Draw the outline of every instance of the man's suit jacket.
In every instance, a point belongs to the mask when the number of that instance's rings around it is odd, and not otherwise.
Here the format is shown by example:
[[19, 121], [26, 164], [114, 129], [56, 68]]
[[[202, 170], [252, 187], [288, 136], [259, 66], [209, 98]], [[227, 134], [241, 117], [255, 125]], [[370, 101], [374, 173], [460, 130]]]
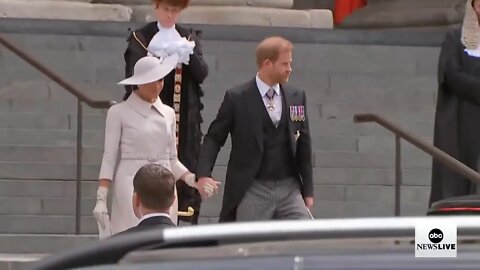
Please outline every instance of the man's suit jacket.
[[166, 228], [175, 227], [175, 225], [171, 220], [171, 219], [165, 216], [155, 216], [153, 217], [147, 218], [143, 220], [136, 226], [119, 233], [116, 235], [122, 235], [130, 233], [143, 231], [147, 230], [154, 229]]
[[[226, 175], [223, 203], [220, 215], [220, 222], [232, 221], [236, 220], [236, 208], [253, 181], [261, 165], [263, 154], [263, 145], [264, 139], [262, 110], [266, 109], [254, 78], [249, 82], [231, 89], [226, 92], [216, 118], [211, 124], [201, 147], [197, 172], [197, 177], [210, 177], [219, 151], [224, 144], [229, 134], [231, 135], [232, 147]], [[291, 150], [294, 157], [296, 169], [301, 183], [301, 191], [304, 197], [313, 197], [312, 166], [312, 155], [308, 119], [306, 115], [306, 97], [304, 92], [285, 86], [280, 86], [284, 99], [283, 110], [287, 110], [288, 120], [288, 128]], [[305, 112], [305, 121], [292, 121], [291, 106], [304, 106]]]

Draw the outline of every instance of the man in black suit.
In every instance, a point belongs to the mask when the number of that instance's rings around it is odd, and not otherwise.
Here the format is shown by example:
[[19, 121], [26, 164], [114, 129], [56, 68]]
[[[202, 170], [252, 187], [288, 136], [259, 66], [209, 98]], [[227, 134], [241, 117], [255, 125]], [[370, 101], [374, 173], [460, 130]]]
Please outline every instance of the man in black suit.
[[308, 208], [313, 206], [312, 160], [311, 143], [306, 107], [306, 97], [304, 92], [284, 85], [288, 80], [291, 72], [293, 44], [286, 39], [279, 37], [268, 37], [257, 46], [256, 52], [257, 64], [259, 69], [256, 77], [250, 81], [227, 91], [215, 120], [211, 124], [200, 151], [197, 173], [199, 185], [204, 185], [209, 179], [219, 151], [230, 133], [232, 147], [227, 170], [223, 203], [219, 222], [279, 219], [310, 219]]
[[140, 223], [138, 225], [120, 233], [122, 234], [152, 229], [173, 227], [175, 224], [171, 220], [169, 216], [169, 210], [174, 201], [175, 197], [174, 191], [175, 187], [175, 181], [173, 176], [170, 171], [161, 165], [152, 163], [142, 166], [136, 173], [133, 180], [134, 191], [132, 199], [132, 203], [135, 215], [140, 219]]

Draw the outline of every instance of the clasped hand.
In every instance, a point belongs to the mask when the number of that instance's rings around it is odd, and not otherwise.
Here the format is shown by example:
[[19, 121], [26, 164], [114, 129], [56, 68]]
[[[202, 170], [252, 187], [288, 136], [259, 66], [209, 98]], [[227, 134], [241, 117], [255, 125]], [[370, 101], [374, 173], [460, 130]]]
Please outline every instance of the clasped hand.
[[212, 178], [208, 177], [202, 177], [200, 178], [199, 178], [196, 184], [197, 189], [198, 189], [203, 199], [204, 198], [208, 198], [219, 192], [219, 186], [222, 182], [216, 181]]

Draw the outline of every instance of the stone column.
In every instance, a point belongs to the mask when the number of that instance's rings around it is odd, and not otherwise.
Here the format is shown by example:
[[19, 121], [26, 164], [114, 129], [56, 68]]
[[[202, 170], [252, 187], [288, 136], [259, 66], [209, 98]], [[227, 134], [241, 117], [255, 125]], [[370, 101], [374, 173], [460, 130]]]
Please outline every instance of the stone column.
[[355, 12], [351, 15], [345, 18], [340, 27], [345, 28], [398, 28], [427, 27], [443, 27], [461, 22], [463, 17], [463, 11], [465, 0], [368, 0], [367, 6]]

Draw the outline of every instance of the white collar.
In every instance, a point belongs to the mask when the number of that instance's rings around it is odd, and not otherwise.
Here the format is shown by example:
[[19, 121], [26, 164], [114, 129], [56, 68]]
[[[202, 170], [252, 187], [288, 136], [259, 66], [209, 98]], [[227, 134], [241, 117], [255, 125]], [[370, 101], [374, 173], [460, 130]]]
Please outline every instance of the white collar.
[[157, 22], [157, 27], [159, 30], [160, 31], [176, 31], [175, 25], [175, 23], [172, 27], [168, 28], [162, 26], [160, 22]]
[[165, 111], [165, 106], [167, 105], [164, 105], [159, 97], [152, 103], [150, 103], [140, 98], [136, 93], [137, 92], [133, 92], [126, 101], [126, 105], [127, 104], [133, 109], [142, 115], [146, 117], [148, 116], [152, 106], [163, 116], [165, 116], [166, 112]]
[[262, 97], [264, 97], [270, 88], [273, 88], [277, 95], [280, 96], [280, 86], [278, 83], [274, 85], [271, 87], [261, 80], [257, 72], [256, 79], [256, 84], [259, 90]]
[[151, 214], [147, 214], [141, 217], [139, 222], [141, 222], [146, 219], [153, 217], [165, 217], [170, 218], [169, 214], [163, 213], [149, 213]]

